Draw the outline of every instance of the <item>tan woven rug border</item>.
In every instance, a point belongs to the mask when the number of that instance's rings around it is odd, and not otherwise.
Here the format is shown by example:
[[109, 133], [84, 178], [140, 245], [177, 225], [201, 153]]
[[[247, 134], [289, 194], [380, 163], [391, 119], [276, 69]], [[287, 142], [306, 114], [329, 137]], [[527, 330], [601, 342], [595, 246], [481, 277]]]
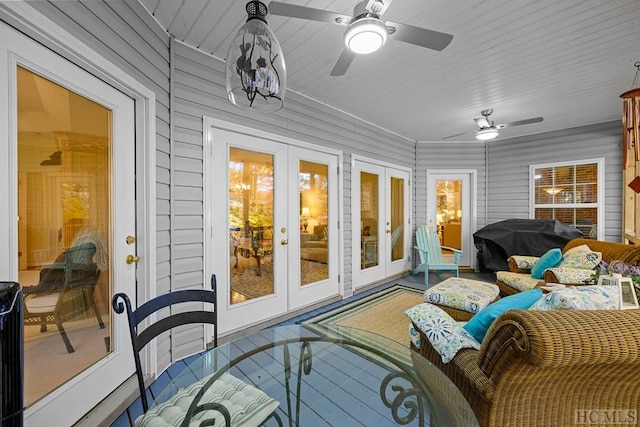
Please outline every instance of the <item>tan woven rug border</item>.
[[387, 289], [376, 293], [354, 302], [302, 322], [304, 324], [340, 325], [366, 330], [391, 339], [409, 347], [409, 339], [408, 330], [410, 322], [404, 311], [423, 301], [423, 291], [400, 285], [395, 285]]

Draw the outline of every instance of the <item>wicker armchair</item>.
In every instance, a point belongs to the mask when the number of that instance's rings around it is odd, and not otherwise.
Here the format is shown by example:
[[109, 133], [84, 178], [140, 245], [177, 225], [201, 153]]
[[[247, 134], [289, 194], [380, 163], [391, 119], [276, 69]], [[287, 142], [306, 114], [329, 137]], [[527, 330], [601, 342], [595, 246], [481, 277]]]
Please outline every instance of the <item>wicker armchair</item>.
[[[608, 263], [614, 260], [619, 260], [632, 265], [640, 265], [640, 246], [635, 246], [626, 244], [580, 238], [576, 238], [568, 242], [562, 250], [563, 254], [572, 248], [585, 244], [593, 250], [602, 253], [602, 259]], [[511, 272], [520, 274], [524, 276], [530, 276], [530, 270], [522, 269], [518, 267], [513, 257], [508, 258], [509, 269]], [[501, 295], [511, 295], [520, 291], [512, 287], [508, 284], [498, 279], [496, 283], [500, 289]], [[555, 283], [559, 282], [552, 271], [546, 271], [544, 277], [544, 283]], [[583, 283], [575, 283], [578, 285]]]
[[511, 310], [502, 314], [492, 325], [478, 350], [462, 349], [449, 364], [444, 364], [424, 334], [420, 333], [420, 348], [411, 347], [433, 363], [453, 381], [466, 398], [482, 426], [530, 426], [611, 425], [612, 416], [617, 416], [616, 420], [635, 425], [640, 414], [640, 383], [637, 378], [640, 367], [640, 310], [610, 311], [539, 311]]

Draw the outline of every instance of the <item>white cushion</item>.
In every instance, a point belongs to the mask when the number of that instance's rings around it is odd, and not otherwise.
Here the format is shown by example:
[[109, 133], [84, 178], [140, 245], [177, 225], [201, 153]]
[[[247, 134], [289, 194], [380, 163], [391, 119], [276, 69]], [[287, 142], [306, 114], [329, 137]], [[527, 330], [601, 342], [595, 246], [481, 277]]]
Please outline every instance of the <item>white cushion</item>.
[[[223, 405], [230, 413], [232, 426], [245, 427], [259, 426], [279, 405], [278, 401], [270, 397], [260, 390], [244, 382], [229, 374], [224, 374], [209, 386], [198, 403], [198, 405], [215, 402]], [[181, 389], [169, 400], [148, 410], [147, 413], [137, 418], [135, 422], [135, 427], [157, 427], [180, 426], [183, 421], [194, 398], [211, 376], [207, 376], [201, 380], [185, 388]], [[215, 420], [215, 424], [206, 425], [225, 426], [223, 414], [214, 410], [208, 410], [197, 413], [189, 422], [190, 427], [200, 426], [203, 420]]]
[[476, 313], [496, 299], [499, 294], [499, 287], [492, 283], [488, 283], [480, 281], [457, 277], [451, 277], [426, 290], [424, 296], [424, 301], [430, 303], [453, 308], [471, 313]]
[[519, 291], [524, 291], [535, 288], [540, 281], [541, 280], [533, 278], [530, 274], [522, 273], [518, 273], [507, 271], [497, 271], [496, 276], [497, 280]]
[[24, 302], [28, 312], [32, 314], [45, 313], [50, 313], [54, 311], [59, 298], [60, 293], [53, 293], [49, 294], [45, 294], [38, 296], [31, 296], [29, 295], [25, 297]]

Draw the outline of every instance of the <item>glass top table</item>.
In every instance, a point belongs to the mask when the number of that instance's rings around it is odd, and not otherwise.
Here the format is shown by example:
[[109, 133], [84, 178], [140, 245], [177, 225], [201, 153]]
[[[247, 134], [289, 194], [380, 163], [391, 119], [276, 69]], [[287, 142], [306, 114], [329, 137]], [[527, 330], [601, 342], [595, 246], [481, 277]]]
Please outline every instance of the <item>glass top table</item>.
[[[459, 426], [470, 427], [479, 425], [470, 407], [456, 386], [436, 367], [406, 346], [376, 334], [349, 327], [314, 325], [297, 325], [270, 328], [245, 336], [190, 357], [172, 366], [170, 381], [154, 399], [150, 409], [168, 400], [180, 390], [208, 377], [202, 388], [208, 387], [217, 379], [227, 373], [257, 388], [280, 402], [274, 417], [268, 418], [263, 425], [315, 426]], [[184, 425], [189, 425], [189, 418], [204, 406], [197, 394], [187, 411]]]

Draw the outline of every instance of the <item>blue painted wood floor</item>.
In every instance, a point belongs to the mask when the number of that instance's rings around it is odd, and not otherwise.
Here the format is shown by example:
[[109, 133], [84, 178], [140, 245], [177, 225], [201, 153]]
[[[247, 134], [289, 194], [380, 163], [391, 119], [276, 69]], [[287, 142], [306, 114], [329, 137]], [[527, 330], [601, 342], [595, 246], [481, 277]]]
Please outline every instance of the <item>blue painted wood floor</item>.
[[[344, 300], [330, 304], [281, 323], [276, 326], [297, 324], [311, 318], [362, 298], [396, 284], [400, 284], [418, 289], [424, 289], [424, 276], [420, 275], [416, 276], [407, 276], [376, 287]], [[150, 402], [182, 371], [193, 358], [198, 358], [197, 354], [170, 365], [147, 389], [148, 398]], [[326, 419], [326, 413], [319, 417], [319, 408], [303, 407], [301, 413], [302, 419], [313, 420], [312, 426], [333, 425], [354, 425], [346, 421], [352, 417], [347, 414], [341, 414], [337, 420]], [[135, 419], [143, 413], [140, 398], [138, 398], [110, 425], [114, 427], [129, 427], [134, 426]], [[352, 413], [358, 414], [359, 419], [363, 420], [363, 402], [353, 396], [342, 396], [343, 400], [352, 398], [354, 407]], [[268, 394], [284, 403], [285, 396], [277, 396], [284, 393], [282, 387], [274, 387], [272, 391], [264, 389], [265, 384], [259, 386]], [[435, 284], [451, 275], [447, 273], [437, 276], [432, 273], [434, 277], [430, 277], [430, 284]], [[488, 279], [472, 273], [462, 273], [461, 276], [466, 276], [470, 278]], [[391, 422], [384, 424], [382, 419], [376, 418], [381, 424], [362, 424], [366, 425], [396, 425]], [[190, 384], [196, 377], [189, 378], [184, 377], [185, 385]], [[371, 413], [371, 417], [380, 415]], [[323, 390], [315, 390], [320, 394]], [[286, 419], [286, 414], [281, 418]], [[340, 357], [338, 353], [335, 357]], [[356, 368], [360, 370], [361, 366]]]

